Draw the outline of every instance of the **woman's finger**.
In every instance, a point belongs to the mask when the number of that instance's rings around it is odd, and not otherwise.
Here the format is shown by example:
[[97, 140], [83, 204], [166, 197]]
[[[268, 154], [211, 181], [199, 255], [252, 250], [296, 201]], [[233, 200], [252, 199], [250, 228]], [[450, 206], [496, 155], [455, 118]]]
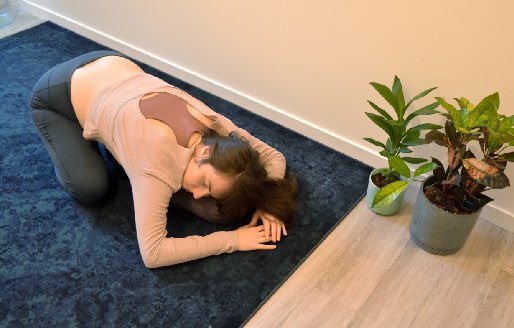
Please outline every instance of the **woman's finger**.
[[263, 221], [265, 236], [268, 237], [270, 233], [270, 222], [267, 220], [263, 220]]
[[281, 222], [277, 222], [277, 229], [276, 233], [277, 237], [277, 241], [280, 241], [281, 240], [283, 224]]
[[271, 225], [271, 237], [273, 242], [276, 242], [277, 240], [277, 226], [276, 222], [272, 222]]
[[255, 211], [253, 215], [250, 223], [248, 224], [251, 226], [257, 226], [257, 223], [260, 217], [260, 211]]
[[259, 244], [258, 248], [256, 249], [265, 250], [271, 250], [276, 249], [276, 245], [274, 244], [270, 245], [264, 244]]

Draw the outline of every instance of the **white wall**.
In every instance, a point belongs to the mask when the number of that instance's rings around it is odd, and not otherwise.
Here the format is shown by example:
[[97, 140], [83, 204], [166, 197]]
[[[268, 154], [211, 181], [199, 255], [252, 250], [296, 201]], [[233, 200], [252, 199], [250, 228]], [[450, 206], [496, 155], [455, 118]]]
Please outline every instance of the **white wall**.
[[[369, 99], [386, 106], [367, 83], [375, 81], [390, 85], [395, 74], [401, 78], [408, 97], [432, 86], [440, 87], [432, 94], [449, 99], [464, 96], [475, 102], [496, 91], [500, 92], [502, 113], [514, 115], [514, 22], [511, 18], [514, 8], [512, 0], [482, 1], [474, 0], [434, 1], [381, 0], [361, 1], [325, 0], [197, 1], [149, 1], [144, 6], [142, 1], [128, 0], [79, 1], [57, 0], [29, 0], [24, 3], [34, 13], [123, 52], [236, 103], [373, 166], [382, 166], [386, 163], [377, 153], [377, 149], [361, 139], [367, 136], [385, 140], [385, 134], [370, 122], [363, 112], [372, 110], [365, 100]], [[483, 213], [486, 218], [514, 231], [514, 188], [488, 193], [496, 200]], [[429, 157], [434, 153], [444, 158], [444, 152], [439, 146], [419, 147], [417, 155]], [[512, 162], [506, 173], [514, 185], [514, 166]], [[418, 105], [428, 104], [431, 97]], [[442, 123], [442, 118], [430, 120]]]

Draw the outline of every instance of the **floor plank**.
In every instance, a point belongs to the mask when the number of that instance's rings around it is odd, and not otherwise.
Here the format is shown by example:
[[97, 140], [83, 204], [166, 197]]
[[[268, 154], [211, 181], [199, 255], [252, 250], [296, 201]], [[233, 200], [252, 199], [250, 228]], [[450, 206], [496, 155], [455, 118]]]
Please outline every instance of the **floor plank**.
[[509, 233], [507, 239], [507, 247], [510, 251], [510, 253], [507, 257], [502, 267], [502, 270], [512, 275], [514, 275], [514, 233]]
[[429, 300], [433, 290], [442, 276], [448, 271], [449, 266], [438, 258], [419, 249], [410, 241], [388, 271], [383, 276], [379, 284], [372, 292], [369, 297], [359, 310], [362, 315], [354, 327], [410, 327], [419, 312]]
[[[472, 327], [479, 312], [480, 308], [493, 284], [500, 269], [509, 253], [506, 247], [507, 232], [484, 220], [480, 219], [464, 247], [455, 255], [441, 258], [450, 269], [443, 274], [433, 290], [429, 300], [417, 316], [413, 327]], [[495, 327], [494, 323], [488, 327]]]
[[282, 286], [272, 296], [259, 310], [257, 314], [253, 316], [245, 327], [280, 327], [292, 314], [301, 303], [311, 293], [314, 288], [314, 281], [318, 281], [320, 272], [327, 272], [335, 262], [372, 221], [375, 216], [370, 213], [364, 202], [360, 202], [351, 213], [360, 219], [359, 220], [343, 221], [306, 260]]
[[286, 322], [283, 326], [285, 328], [296, 328], [303, 327], [307, 328], [316, 327], [331, 327], [336, 328], [350, 326], [353, 324], [356, 312], [347, 307], [338, 300], [330, 296], [316, 288], [313, 288], [311, 292], [296, 309], [296, 310], [291, 313], [291, 319]]
[[386, 272], [409, 241], [409, 236], [403, 232], [408, 225], [411, 211], [404, 211], [396, 216], [386, 217], [374, 216], [370, 223], [365, 226], [363, 230], [342, 256], [338, 258], [328, 272], [324, 274], [316, 285], [317, 288], [332, 296], [337, 298], [346, 306], [354, 310], [358, 310], [369, 296], [372, 291], [379, 283]]
[[512, 305], [514, 302], [514, 276], [502, 270], [499, 273], [487, 298], [480, 310], [473, 328], [491, 327], [500, 328], [510, 328], [514, 326], [514, 309]]
[[15, 19], [12, 23], [0, 29], [0, 38], [8, 36], [18, 32], [32, 27], [42, 23], [44, 20], [37, 17], [27, 12], [21, 7], [19, 13]]

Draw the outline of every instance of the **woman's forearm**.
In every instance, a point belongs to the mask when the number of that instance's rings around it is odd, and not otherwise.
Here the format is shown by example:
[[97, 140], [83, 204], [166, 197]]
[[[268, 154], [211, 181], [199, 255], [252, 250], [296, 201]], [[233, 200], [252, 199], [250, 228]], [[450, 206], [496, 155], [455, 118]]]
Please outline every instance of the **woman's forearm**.
[[134, 200], [135, 218], [137, 233], [137, 237], [143, 261], [147, 267], [153, 268], [185, 262], [217, 254], [235, 252], [238, 248], [238, 239], [235, 231], [228, 232], [222, 231], [205, 236], [190, 236], [183, 238], [167, 238], [167, 212], [169, 203], [173, 190], [163, 182], [154, 177], [146, 176], [133, 181], [132, 187]]

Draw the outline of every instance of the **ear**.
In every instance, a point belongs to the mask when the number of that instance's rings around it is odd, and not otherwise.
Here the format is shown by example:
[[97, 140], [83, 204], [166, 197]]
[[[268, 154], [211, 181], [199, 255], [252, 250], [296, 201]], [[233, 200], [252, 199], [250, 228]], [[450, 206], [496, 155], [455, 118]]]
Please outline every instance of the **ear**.
[[195, 157], [199, 158], [200, 159], [205, 159], [210, 157], [210, 147], [205, 145], [200, 144], [196, 147], [195, 152]]

